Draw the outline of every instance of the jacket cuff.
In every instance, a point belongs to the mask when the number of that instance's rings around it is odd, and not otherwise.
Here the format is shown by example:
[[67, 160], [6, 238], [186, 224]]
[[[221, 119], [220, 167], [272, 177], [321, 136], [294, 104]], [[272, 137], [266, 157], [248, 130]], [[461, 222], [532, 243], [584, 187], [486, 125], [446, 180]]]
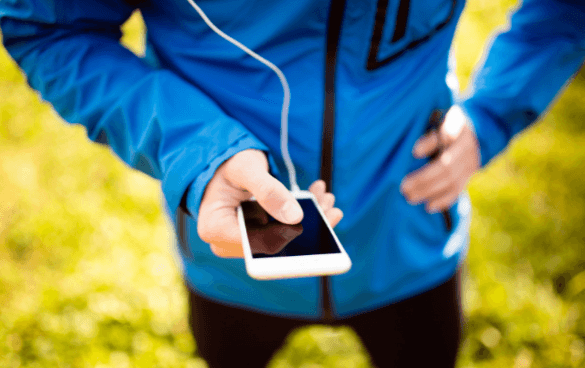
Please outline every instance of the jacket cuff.
[[198, 136], [186, 144], [182, 150], [167, 156], [164, 160], [169, 163], [162, 181], [162, 190], [169, 215], [174, 219], [183, 197], [188, 188], [190, 189], [187, 195], [185, 203], [187, 211], [195, 217], [198, 212], [200, 201], [207, 183], [221, 164], [226, 160], [238, 152], [250, 148], [268, 152], [268, 148], [254, 137], [250, 132], [237, 122], [229, 118], [214, 121], [212, 132], [208, 132], [206, 138]]
[[508, 143], [507, 135], [502, 131], [498, 122], [498, 118], [490, 115], [488, 111], [476, 105], [470, 100], [466, 100], [459, 105], [467, 118], [468, 125], [474, 131], [479, 144], [481, 160], [481, 167], [485, 166], [498, 154], [505, 149]]

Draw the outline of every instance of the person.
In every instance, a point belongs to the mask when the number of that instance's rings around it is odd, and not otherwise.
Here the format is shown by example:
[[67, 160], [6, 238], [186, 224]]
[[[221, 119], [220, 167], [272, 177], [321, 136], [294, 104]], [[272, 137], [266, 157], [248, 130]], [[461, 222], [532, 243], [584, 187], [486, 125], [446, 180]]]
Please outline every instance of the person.
[[[345, 324], [354, 327], [377, 366], [454, 366], [460, 338], [461, 318], [459, 269], [467, 250], [471, 203], [463, 190], [470, 176], [505, 148], [511, 138], [538, 118], [585, 59], [585, 4], [574, 0], [525, 0], [512, 17], [510, 28], [494, 40], [488, 55], [475, 76], [472, 92], [460, 98], [450, 75], [449, 53], [456, 24], [465, 4], [463, 0], [201, 1], [202, 10], [216, 26], [278, 66], [290, 84], [291, 98], [288, 143], [300, 187], [314, 192], [354, 264], [348, 273], [333, 277], [256, 281], [246, 275], [234, 207], [253, 194], [271, 215], [285, 223], [297, 223], [304, 215], [287, 188], [290, 184], [279, 144], [282, 86], [273, 71], [214, 33], [195, 10], [191, 0], [91, 0], [68, 2], [61, 0], [13, 0], [0, 2], [0, 23], [5, 47], [27, 76], [29, 83], [68, 122], [84, 125], [91, 140], [109, 145], [125, 163], [160, 180], [169, 215], [175, 219], [185, 280], [190, 292], [191, 323], [199, 352], [211, 367], [264, 366], [292, 329], [311, 323]], [[139, 58], [119, 45], [120, 25], [139, 7], [147, 28], [145, 58]], [[438, 111], [447, 114], [439, 130], [433, 122]]]

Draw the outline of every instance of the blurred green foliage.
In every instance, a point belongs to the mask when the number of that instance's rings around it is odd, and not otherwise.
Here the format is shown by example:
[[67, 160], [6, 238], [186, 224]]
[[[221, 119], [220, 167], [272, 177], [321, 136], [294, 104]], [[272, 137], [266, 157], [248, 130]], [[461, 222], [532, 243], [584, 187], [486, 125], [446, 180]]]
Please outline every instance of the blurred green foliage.
[[[89, 142], [82, 127], [67, 125], [26, 86], [25, 80], [4, 49], [0, 48], [0, 337], [0, 367], [206, 367], [206, 363], [196, 355], [196, 345], [187, 326], [186, 296], [176, 261], [173, 230], [162, 209], [162, 196], [157, 182], [124, 166], [106, 148]], [[474, 209], [470, 248], [465, 273], [463, 299], [468, 321], [459, 361], [458, 367], [576, 367], [585, 365], [585, 259], [581, 254], [585, 235], [585, 188], [582, 184], [585, 166], [585, 74], [580, 73], [545, 118], [513, 141], [509, 149], [472, 180], [469, 189]], [[370, 367], [369, 359], [352, 329], [315, 326], [294, 331], [270, 364], [271, 368]], [[466, 86], [470, 74], [494, 28], [506, 22], [506, 12], [516, 1], [470, 0], [461, 21], [455, 44], [461, 85]], [[143, 26], [137, 13], [124, 27], [123, 43], [139, 55], [143, 51]]]

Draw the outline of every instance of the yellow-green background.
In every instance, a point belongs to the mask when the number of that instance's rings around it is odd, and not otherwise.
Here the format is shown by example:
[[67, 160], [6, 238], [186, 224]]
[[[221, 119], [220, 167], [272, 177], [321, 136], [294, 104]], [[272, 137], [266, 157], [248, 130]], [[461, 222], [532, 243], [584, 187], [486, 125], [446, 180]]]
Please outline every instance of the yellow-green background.
[[[0, 46], [0, 367], [205, 367], [187, 327], [186, 297], [175, 259], [173, 230], [163, 211], [161, 193], [157, 182], [122, 165], [107, 148], [93, 144], [86, 138], [84, 127], [67, 125], [26, 86], [24, 77]], [[463, 300], [468, 321], [458, 367], [576, 367], [585, 365], [585, 258], [582, 254], [585, 232], [585, 188], [583, 181], [585, 162], [585, 75], [580, 73], [544, 119], [515, 140], [506, 153], [475, 177], [469, 187], [474, 209], [470, 248], [465, 275]], [[273, 367], [369, 367], [368, 357], [351, 330], [315, 326], [295, 332], [271, 363]], [[463, 88], [494, 27], [506, 23], [506, 11], [515, 1], [470, 0], [461, 22], [456, 40], [458, 72]], [[137, 14], [125, 25], [124, 43], [139, 54], [142, 50], [142, 25]]]

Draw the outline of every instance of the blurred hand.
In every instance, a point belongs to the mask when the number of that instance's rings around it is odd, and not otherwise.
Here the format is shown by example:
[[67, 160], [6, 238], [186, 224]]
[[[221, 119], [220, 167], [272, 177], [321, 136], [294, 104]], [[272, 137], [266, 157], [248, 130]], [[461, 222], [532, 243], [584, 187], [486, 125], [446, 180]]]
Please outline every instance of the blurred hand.
[[[212, 252], [220, 257], [232, 257], [243, 258], [241, 238], [236, 209], [240, 203], [254, 196], [260, 205], [275, 219], [286, 224], [297, 224], [303, 219], [303, 213], [301, 207], [288, 189], [268, 172], [269, 166], [266, 156], [262, 151], [249, 149], [240, 152], [229, 159], [220, 166], [208, 184], [201, 202], [198, 218], [198, 233], [201, 239], [210, 245]], [[335, 199], [333, 195], [325, 192], [325, 183], [320, 180], [312, 184], [309, 189], [315, 196], [332, 227], [340, 221], [343, 215], [340, 209], [333, 207]]]
[[444, 122], [441, 126], [440, 130], [431, 132], [418, 140], [413, 149], [413, 155], [418, 159], [430, 156], [440, 148], [443, 152], [435, 159], [416, 171], [411, 173], [404, 178], [401, 184], [401, 191], [409, 203], [414, 204], [426, 203], [426, 211], [430, 213], [439, 212], [452, 206], [456, 201], [460, 193], [466, 186], [470, 178], [480, 167], [479, 145], [476, 136], [466, 123], [467, 118], [458, 107], [454, 107], [446, 114]]

